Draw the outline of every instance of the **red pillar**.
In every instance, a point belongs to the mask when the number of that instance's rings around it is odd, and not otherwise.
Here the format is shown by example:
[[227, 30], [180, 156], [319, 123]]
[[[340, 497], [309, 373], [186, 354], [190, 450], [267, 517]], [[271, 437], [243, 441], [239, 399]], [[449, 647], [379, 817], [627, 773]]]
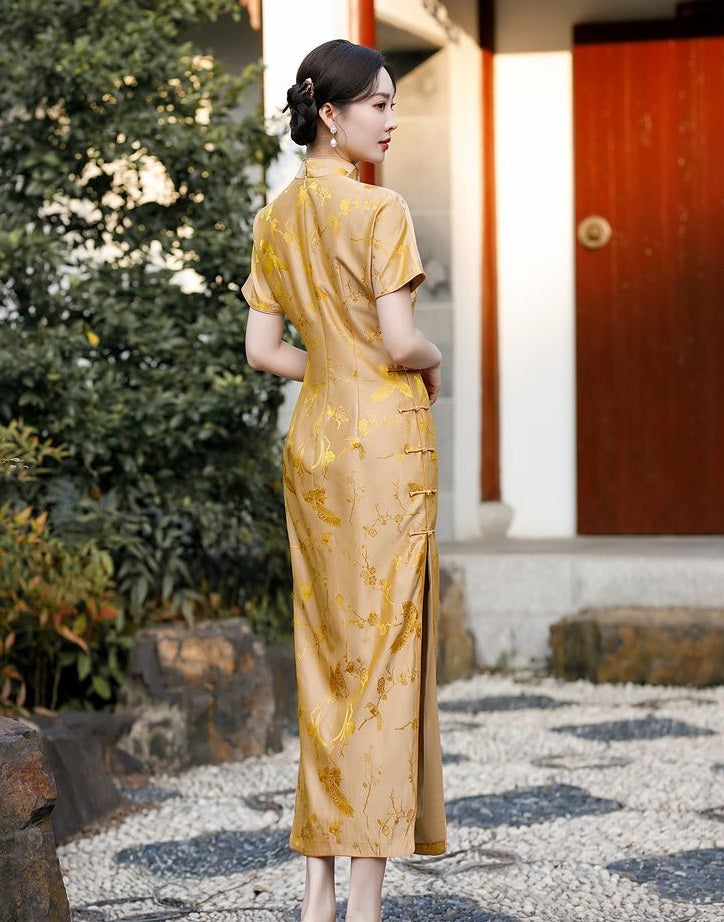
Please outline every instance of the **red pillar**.
[[374, 0], [358, 0], [358, 43], [367, 47], [376, 48], [376, 29], [374, 5]]
[[496, 177], [494, 153], [494, 108], [493, 63], [495, 48], [495, 0], [479, 0], [479, 21], [483, 79], [483, 204], [482, 303], [482, 389], [481, 399], [482, 433], [481, 496], [484, 501], [501, 501], [499, 404], [500, 399], [498, 334], [496, 227]]
[[[357, 0], [357, 13], [358, 19], [357, 28], [358, 44], [372, 48], [376, 48], [376, 30], [374, 0]], [[367, 163], [360, 163], [360, 178], [363, 183], [375, 184], [375, 165]]]

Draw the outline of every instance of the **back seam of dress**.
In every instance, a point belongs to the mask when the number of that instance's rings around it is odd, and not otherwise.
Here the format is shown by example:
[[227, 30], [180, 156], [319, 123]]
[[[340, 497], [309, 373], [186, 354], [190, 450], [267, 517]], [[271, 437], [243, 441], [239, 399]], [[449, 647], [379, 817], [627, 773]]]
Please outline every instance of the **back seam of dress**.
[[[322, 337], [324, 352], [324, 364], [325, 374], [324, 381], [325, 385], [324, 396], [324, 404], [325, 412], [329, 402], [329, 351], [326, 337], [325, 324], [320, 321], [319, 326]], [[321, 427], [319, 427], [314, 441], [312, 458], [310, 465], [310, 471], [313, 487], [316, 492], [319, 487], [315, 469], [316, 461], [321, 443]], [[318, 221], [318, 217], [315, 210], [313, 216], [314, 220]], [[306, 238], [307, 226], [302, 222]], [[308, 353], [307, 362], [310, 361]], [[321, 307], [319, 312], [321, 316]]]
[[347, 300], [344, 297], [344, 287], [342, 281], [338, 260], [333, 258], [334, 267], [340, 294], [343, 299], [343, 303], [346, 314], [352, 342], [352, 347], [354, 359], [354, 370], [356, 374], [356, 392], [354, 429], [355, 433], [355, 437], [359, 437], [359, 415], [360, 393], [359, 362], [358, 358], [355, 338], [352, 326], [352, 321]]

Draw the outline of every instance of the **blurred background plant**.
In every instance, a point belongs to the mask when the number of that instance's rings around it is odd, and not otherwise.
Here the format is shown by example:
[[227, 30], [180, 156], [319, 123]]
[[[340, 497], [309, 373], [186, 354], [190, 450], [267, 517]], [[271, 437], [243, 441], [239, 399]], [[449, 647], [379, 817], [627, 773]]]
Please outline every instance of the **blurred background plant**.
[[[26, 594], [34, 576], [53, 574], [79, 598], [63, 623], [90, 647], [64, 636], [86, 657], [76, 672], [103, 699], [110, 670], [104, 677], [85, 634], [107, 620], [122, 634], [159, 619], [213, 617], [242, 612], [268, 638], [291, 632], [289, 560], [284, 525], [277, 412], [282, 399], [281, 380], [250, 370], [243, 349], [247, 310], [238, 293], [248, 270], [252, 221], [263, 190], [263, 169], [278, 152], [278, 139], [266, 132], [262, 113], [241, 119], [233, 110], [240, 95], [260, 75], [258, 66], [231, 77], [210, 54], [181, 39], [206, 19], [242, 15], [237, 0], [66, 0], [59, 4], [20, 0], [0, 7], [0, 275], [0, 424], [10, 428], [20, 419], [37, 433], [41, 463], [53, 461], [41, 476], [27, 477], [7, 466], [1, 482], [4, 530], [20, 538], [12, 570], [5, 536], [0, 580], [0, 618], [7, 620], [20, 586]], [[33, 704], [53, 705], [75, 698], [71, 688], [64, 699], [50, 673], [45, 685], [33, 678]], [[121, 630], [101, 603], [112, 573], [123, 610]], [[31, 466], [39, 462], [26, 443], [13, 455]], [[34, 618], [61, 605], [35, 598]], [[8, 677], [16, 699], [20, 680]]]
[[44, 477], [50, 477], [65, 453], [47, 440], [42, 443], [34, 430], [16, 422], [0, 427], [0, 642], [0, 709], [23, 710], [26, 705], [54, 709], [60, 703], [100, 705], [110, 700], [122, 679], [121, 662], [130, 642], [111, 580], [113, 565], [109, 554], [87, 540], [69, 547], [53, 533], [47, 510], [39, 513], [26, 503]]

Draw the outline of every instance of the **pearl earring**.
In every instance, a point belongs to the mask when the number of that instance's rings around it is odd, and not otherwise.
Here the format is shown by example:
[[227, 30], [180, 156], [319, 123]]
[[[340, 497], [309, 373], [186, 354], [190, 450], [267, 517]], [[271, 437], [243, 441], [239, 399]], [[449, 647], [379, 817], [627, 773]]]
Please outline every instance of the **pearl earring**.
[[330, 142], [330, 147], [334, 149], [337, 147], [337, 141], [334, 135], [337, 133], [337, 128], [334, 124], [330, 127], [330, 131], [332, 135]]

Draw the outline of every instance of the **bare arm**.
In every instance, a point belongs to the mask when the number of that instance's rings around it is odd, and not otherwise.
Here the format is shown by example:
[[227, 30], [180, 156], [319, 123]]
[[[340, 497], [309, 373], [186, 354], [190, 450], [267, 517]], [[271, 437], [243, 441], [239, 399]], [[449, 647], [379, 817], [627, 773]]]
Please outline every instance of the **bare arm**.
[[393, 361], [411, 369], [419, 370], [439, 367], [442, 358], [440, 350], [415, 327], [409, 284], [377, 299], [377, 308], [382, 336], [383, 345]]
[[284, 325], [284, 316], [266, 313], [250, 308], [246, 331], [245, 348], [248, 364], [255, 369], [269, 372], [279, 376], [299, 381], [303, 380], [307, 362], [307, 354], [305, 350], [297, 348], [282, 340]]

